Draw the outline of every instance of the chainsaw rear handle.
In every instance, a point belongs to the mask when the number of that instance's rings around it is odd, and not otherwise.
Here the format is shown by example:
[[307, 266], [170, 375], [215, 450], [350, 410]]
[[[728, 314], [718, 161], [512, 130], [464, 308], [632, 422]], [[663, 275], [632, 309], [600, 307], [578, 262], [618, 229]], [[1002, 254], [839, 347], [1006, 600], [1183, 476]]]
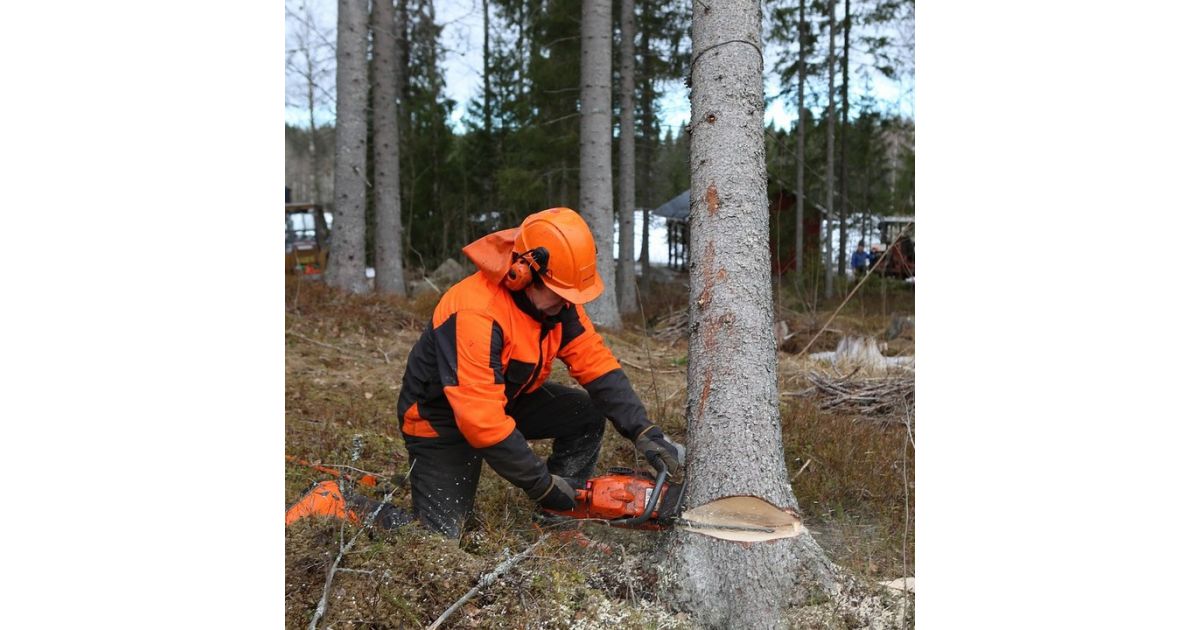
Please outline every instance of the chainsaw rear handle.
[[658, 471], [653, 489], [642, 513], [635, 517], [631, 517], [609, 521], [610, 526], [636, 526], [648, 521], [657, 506], [666, 479], [668, 475], [668, 468], [660, 455], [656, 453], [649, 453], [647, 457]]

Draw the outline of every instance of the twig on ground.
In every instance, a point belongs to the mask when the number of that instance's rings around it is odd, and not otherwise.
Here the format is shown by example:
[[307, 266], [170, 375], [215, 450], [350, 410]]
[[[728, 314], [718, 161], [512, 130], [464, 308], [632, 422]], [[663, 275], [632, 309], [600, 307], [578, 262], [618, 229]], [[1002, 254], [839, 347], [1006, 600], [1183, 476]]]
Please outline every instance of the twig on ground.
[[[362, 533], [368, 529], [384, 506], [389, 504], [399, 485], [388, 493], [350, 540], [344, 544], [339, 544], [339, 551], [327, 574], [322, 593], [309, 625], [309, 630], [315, 630], [317, 623], [327, 610], [329, 594], [333, 579], [338, 570], [338, 565]], [[410, 475], [412, 470], [411, 465], [407, 474]]]
[[338, 566], [347, 552], [354, 544], [361, 533], [367, 530], [383, 507], [388, 504], [398, 488], [394, 488], [374, 510], [361, 528], [344, 545], [340, 545], [339, 552], [329, 570], [327, 574], [322, 593], [309, 625], [309, 630], [315, 630], [317, 623], [327, 610], [329, 594], [334, 576], [339, 571]]
[[902, 423], [903, 419], [886, 417], [889, 412], [912, 405], [915, 395], [915, 384], [912, 374], [905, 373], [884, 378], [854, 379], [854, 372], [844, 375], [827, 376], [815, 371], [805, 375], [813, 386], [800, 391], [781, 392], [782, 396], [803, 397], [815, 396], [821, 399], [817, 406], [823, 411], [838, 410], [847, 410], [864, 415], [883, 416], [874, 419], [884, 422]]
[[294, 336], [313, 344], [323, 347], [358, 358], [369, 358], [373, 360], [378, 360], [375, 356], [364, 355], [356, 351], [340, 347], [322, 342], [293, 331], [287, 329], [286, 334]]
[[543, 534], [537, 541], [520, 553], [499, 564], [493, 571], [482, 577], [477, 585], [471, 589], [438, 617], [426, 630], [435, 630], [457, 610], [479, 592], [483, 588], [489, 586], [498, 578], [528, 556], [537, 547], [548, 538], [551, 534]]
[[621, 359], [620, 362], [623, 365], [627, 365], [636, 369], [643, 371], [654, 373], [654, 372], [666, 374], [671, 373], [680, 373], [683, 371], [678, 369], [648, 368], [627, 359]]
[[795, 480], [807, 467], [811, 462], [811, 457], [805, 461], [805, 462], [797, 472], [791, 477], [791, 481], [795, 481]]
[[681, 310], [673, 313], [656, 323], [654, 332], [651, 336], [659, 340], [672, 341], [686, 336], [688, 321], [688, 310], [685, 308]]
[[370, 575], [374, 575], [375, 571], [371, 570], [351, 569], [344, 568], [340, 568], [336, 570], [340, 573], [352, 573]]

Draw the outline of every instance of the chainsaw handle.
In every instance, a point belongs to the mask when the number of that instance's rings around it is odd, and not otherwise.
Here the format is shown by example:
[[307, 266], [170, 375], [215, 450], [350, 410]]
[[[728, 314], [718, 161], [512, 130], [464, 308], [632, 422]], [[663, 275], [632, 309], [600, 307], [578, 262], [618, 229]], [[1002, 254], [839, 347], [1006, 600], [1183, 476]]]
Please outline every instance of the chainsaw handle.
[[615, 526], [636, 526], [641, 524], [648, 520], [657, 507], [659, 500], [668, 472], [665, 462], [663, 462], [661, 456], [654, 454], [659, 463], [654, 466], [659, 469], [651, 494], [646, 504], [644, 511], [638, 516], [610, 521], [609, 524]]

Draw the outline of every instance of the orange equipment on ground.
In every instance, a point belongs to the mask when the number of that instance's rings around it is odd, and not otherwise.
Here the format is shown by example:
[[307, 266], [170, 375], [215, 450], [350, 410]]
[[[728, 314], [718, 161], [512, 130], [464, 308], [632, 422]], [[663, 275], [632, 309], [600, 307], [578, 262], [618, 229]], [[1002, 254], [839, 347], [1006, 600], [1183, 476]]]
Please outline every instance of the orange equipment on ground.
[[336, 469], [313, 463], [307, 461], [290, 455], [285, 455], [285, 460], [300, 465], [309, 467], [324, 473], [355, 482], [361, 485], [374, 488], [378, 485], [378, 476], [368, 473], [356, 478]]
[[319, 483], [286, 512], [285, 523], [289, 525], [302, 518], [315, 515], [330, 516], [351, 521], [357, 525], [360, 521], [358, 515], [347, 507], [346, 501], [336, 481], [328, 480]]

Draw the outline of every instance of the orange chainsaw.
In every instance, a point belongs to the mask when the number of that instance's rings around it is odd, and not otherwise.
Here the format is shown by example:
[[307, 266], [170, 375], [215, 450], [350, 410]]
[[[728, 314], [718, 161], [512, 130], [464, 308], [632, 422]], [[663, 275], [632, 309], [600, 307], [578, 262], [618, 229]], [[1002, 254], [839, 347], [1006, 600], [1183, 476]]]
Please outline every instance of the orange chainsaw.
[[606, 474], [588, 479], [583, 488], [576, 488], [576, 508], [567, 511], [543, 510], [541, 515], [552, 524], [578, 520], [598, 521], [617, 527], [646, 530], [661, 530], [670, 527], [678, 514], [685, 485], [666, 484], [667, 468], [660, 458], [656, 457], [653, 463], [658, 470], [656, 477], [624, 467], [610, 468]]

